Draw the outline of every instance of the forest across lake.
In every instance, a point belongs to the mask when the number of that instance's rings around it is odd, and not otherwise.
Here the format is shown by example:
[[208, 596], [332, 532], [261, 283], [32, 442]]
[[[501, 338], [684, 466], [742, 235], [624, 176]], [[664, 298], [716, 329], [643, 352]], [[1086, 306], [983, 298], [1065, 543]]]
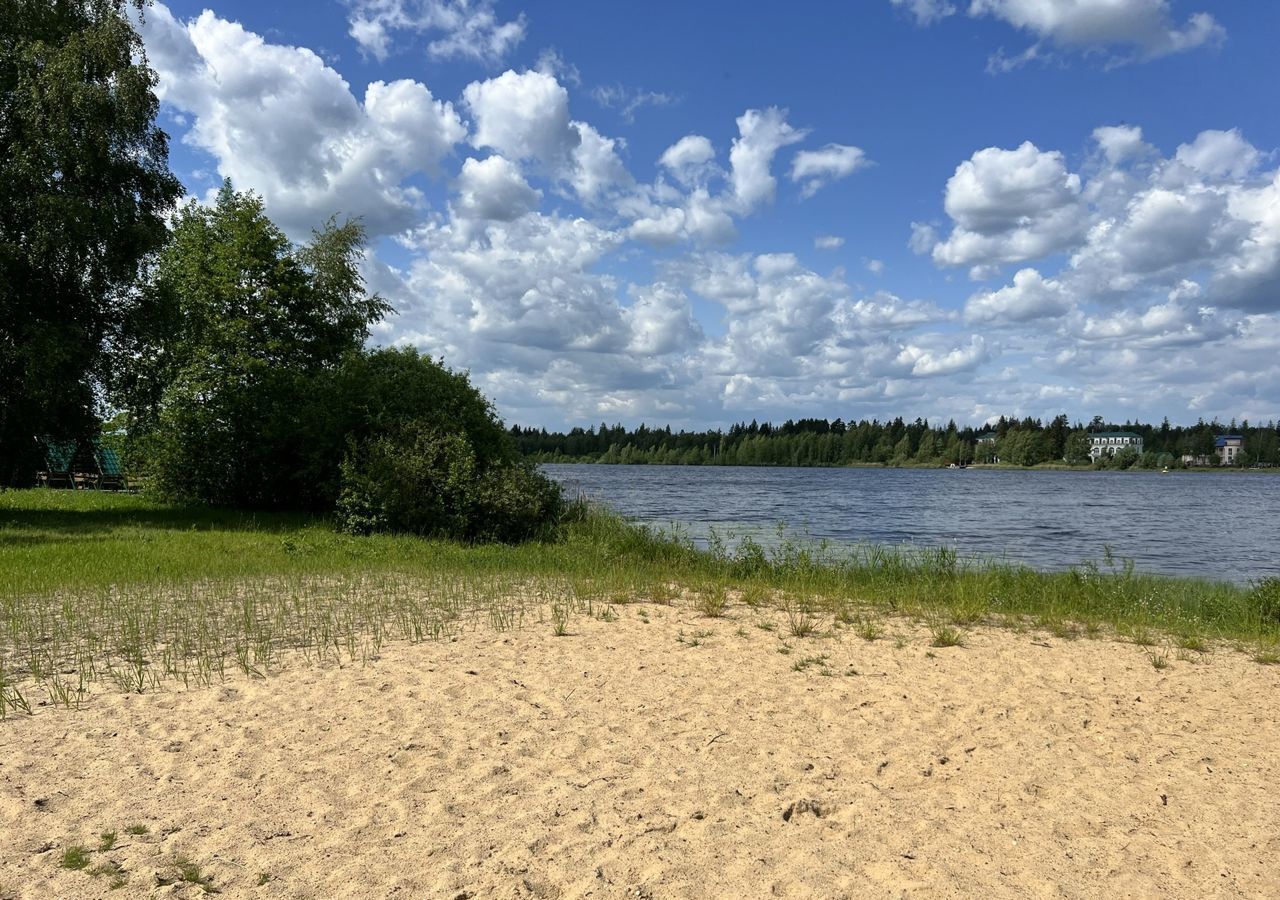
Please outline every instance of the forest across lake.
[[[1060, 464], [1114, 468], [1212, 467], [1227, 462], [1239, 468], [1280, 468], [1280, 424], [1267, 423], [1200, 421], [1190, 426], [1172, 425], [1166, 417], [1159, 425], [1106, 422], [1097, 415], [1087, 425], [1062, 414], [1050, 420], [1002, 417], [979, 427], [932, 423], [925, 419], [862, 420], [857, 422], [816, 418], [789, 420], [779, 425], [766, 422], [737, 423], [726, 430], [674, 431], [669, 427], [608, 425], [557, 432], [514, 425], [509, 431], [522, 453], [537, 462], [578, 462], [685, 465], [755, 465], [823, 467], [856, 465], [923, 466], [995, 462], [1021, 466]], [[1135, 445], [1097, 460], [1091, 452], [1092, 440], [1104, 432], [1133, 435]], [[1229, 458], [1220, 452], [1227, 436], [1233, 448]]]

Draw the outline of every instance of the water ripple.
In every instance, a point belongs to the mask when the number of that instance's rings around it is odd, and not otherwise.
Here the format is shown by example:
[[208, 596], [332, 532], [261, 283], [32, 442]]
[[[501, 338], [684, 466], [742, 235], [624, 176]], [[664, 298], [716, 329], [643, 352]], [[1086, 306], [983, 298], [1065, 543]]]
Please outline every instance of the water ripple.
[[1141, 473], [986, 470], [726, 468], [711, 467], [548, 465], [543, 470], [561, 482], [604, 502], [635, 521], [667, 527], [679, 522], [697, 539], [710, 533], [747, 530], [768, 538], [780, 522], [792, 533], [842, 542], [952, 546], [966, 555], [1019, 561], [1046, 570], [1061, 570], [1086, 560], [1100, 560], [1108, 545], [1117, 556], [1132, 558], [1142, 570], [1174, 575], [1213, 577], [1244, 583], [1259, 577], [1280, 575], [1280, 476], [1233, 473]]

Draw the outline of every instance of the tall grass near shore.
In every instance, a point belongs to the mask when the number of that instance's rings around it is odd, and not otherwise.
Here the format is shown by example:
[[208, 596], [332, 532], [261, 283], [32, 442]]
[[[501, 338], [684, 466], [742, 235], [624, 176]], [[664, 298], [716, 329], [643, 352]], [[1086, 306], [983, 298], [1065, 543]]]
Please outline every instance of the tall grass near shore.
[[1150, 576], [1110, 557], [1058, 574], [959, 558], [953, 550], [835, 546], [784, 537], [771, 549], [748, 540], [696, 549], [688, 539], [637, 527], [599, 509], [577, 506], [557, 542], [476, 546], [399, 536], [354, 537], [337, 534], [324, 521], [300, 516], [256, 515], [160, 504], [136, 496], [46, 491], [0, 492], [0, 715], [29, 709], [33, 703], [78, 706], [98, 684], [136, 692], [171, 684], [210, 685], [236, 672], [258, 677], [293, 662], [320, 664], [370, 660], [390, 642], [434, 641], [467, 629], [545, 628], [571, 635], [575, 618], [608, 617], [616, 606], [633, 602], [684, 603], [692, 614], [718, 617], [751, 605], [781, 610], [792, 637], [805, 638], [847, 624], [875, 637], [877, 619], [898, 615], [922, 619], [941, 640], [977, 623], [1043, 628], [1065, 636], [1111, 631], [1140, 640], [1159, 633], [1194, 647], [1219, 638], [1257, 645], [1264, 660], [1280, 629], [1280, 582], [1245, 588], [1220, 583]]

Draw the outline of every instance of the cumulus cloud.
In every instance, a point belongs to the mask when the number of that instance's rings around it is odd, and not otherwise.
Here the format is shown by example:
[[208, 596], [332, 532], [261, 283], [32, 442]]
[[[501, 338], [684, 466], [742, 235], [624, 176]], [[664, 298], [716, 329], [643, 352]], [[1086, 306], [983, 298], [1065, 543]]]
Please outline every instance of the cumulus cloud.
[[579, 131], [571, 125], [568, 92], [553, 76], [537, 71], [517, 72], [509, 70], [497, 77], [468, 84], [463, 91], [464, 102], [476, 121], [471, 143], [477, 147], [489, 147], [513, 160], [536, 160], [549, 167], [562, 166], [581, 140]]
[[207, 10], [194, 20], [181, 23], [161, 4], [150, 8], [141, 27], [150, 62], [159, 75], [158, 92], [162, 100], [195, 119], [184, 140], [216, 157], [219, 174], [266, 197], [272, 216], [292, 234], [301, 235], [336, 212], [362, 217], [373, 234], [398, 231], [413, 223], [423, 203], [420, 192], [404, 183], [416, 171], [439, 175], [442, 162], [467, 132], [452, 104], [436, 99], [425, 85], [409, 80], [370, 83], [361, 102], [344, 79], [309, 49], [272, 44]]
[[1199, 345], [1220, 339], [1236, 333], [1236, 326], [1219, 316], [1215, 309], [1194, 306], [1177, 297], [1176, 293], [1165, 303], [1153, 305], [1142, 311], [1124, 310], [1112, 314], [1084, 317], [1074, 329], [1077, 336], [1086, 341], [1122, 343], [1125, 347], [1162, 348], [1179, 345]]
[[[1053, 56], [1056, 49], [1104, 56], [1109, 65], [1153, 59], [1201, 47], [1218, 45], [1226, 38], [1226, 31], [1208, 12], [1195, 12], [1180, 24], [1174, 17], [1169, 0], [969, 0], [966, 13], [973, 18], [991, 17], [1033, 37], [1037, 42], [1010, 56], [999, 50], [988, 62], [989, 71], [1009, 71], [1032, 61]], [[930, 25], [958, 12], [956, 5], [946, 0], [889, 0], [896, 7], [907, 11], [921, 25]]]
[[951, 321], [953, 315], [932, 302], [923, 300], [904, 300], [887, 291], [880, 291], [870, 297], [862, 298], [842, 304], [837, 312], [837, 319], [846, 334], [856, 334], [868, 331], [887, 331], [900, 332], [921, 326]]
[[971, 16], [991, 16], [1059, 46], [1078, 48], [1133, 47], [1143, 58], [1153, 58], [1187, 50], [1225, 38], [1225, 30], [1207, 13], [1195, 13], [1180, 27], [1173, 19], [1168, 0], [1053, 0], [972, 0], [968, 11]]
[[1123, 125], [1121, 126], [1101, 126], [1093, 130], [1092, 136], [1108, 162], [1114, 166], [1147, 152], [1151, 148], [1144, 143], [1141, 127]]
[[745, 214], [762, 204], [772, 202], [776, 189], [776, 180], [770, 171], [773, 158], [780, 149], [803, 140], [808, 130], [793, 128], [786, 120], [786, 112], [774, 107], [763, 110], [750, 109], [737, 119], [739, 137], [734, 140], [729, 154], [731, 171], [730, 180], [737, 209]]
[[463, 92], [465, 105], [475, 118], [475, 129], [471, 139], [472, 146], [490, 148], [511, 159], [534, 162], [543, 174], [570, 185], [580, 200], [589, 204], [598, 201], [613, 188], [629, 184], [632, 179], [619, 155], [621, 141], [603, 135], [588, 123], [570, 119], [568, 90], [546, 71], [532, 70], [521, 73], [509, 70], [497, 77], [468, 84]]
[[1227, 207], [1227, 222], [1237, 227], [1231, 230], [1235, 242], [1216, 264], [1208, 286], [1218, 301], [1243, 309], [1280, 312], [1280, 168], [1270, 173], [1269, 180], [1256, 186], [1240, 187], [1230, 191]]
[[660, 282], [646, 286], [631, 287], [632, 304], [623, 312], [631, 331], [630, 351], [647, 356], [663, 355], [688, 350], [703, 339], [703, 331], [694, 319], [688, 297], [677, 287]]
[[802, 197], [810, 197], [828, 183], [845, 177], [871, 164], [863, 150], [858, 147], [831, 143], [816, 151], [800, 151], [794, 157], [790, 174], [791, 181], [801, 184]]
[[1099, 172], [1088, 192], [1093, 198], [1092, 224], [1083, 243], [1073, 253], [1065, 280], [1076, 294], [1115, 301], [1146, 297], [1188, 281], [1203, 286], [1209, 304], [1246, 310], [1280, 309], [1280, 195], [1275, 187], [1280, 170], [1259, 171], [1265, 156], [1234, 131], [1206, 131], [1178, 147], [1172, 158], [1148, 160], [1135, 171], [1116, 168]]
[[815, 238], [814, 243], [816, 249], [827, 250], [831, 250], [838, 249], [844, 245], [845, 241], [843, 237], [832, 235], [820, 235]]
[[1178, 280], [1178, 273], [1215, 255], [1219, 247], [1218, 237], [1225, 237], [1218, 226], [1226, 210], [1227, 197], [1198, 185], [1182, 190], [1171, 190], [1155, 186], [1131, 197], [1122, 216], [1100, 220], [1091, 230], [1087, 244], [1073, 256], [1073, 265], [1080, 277], [1088, 276], [1097, 290], [1126, 291], [1145, 280], [1164, 276], [1171, 282]]
[[713, 176], [720, 173], [714, 164], [715, 150], [709, 139], [701, 135], [694, 134], [683, 137], [664, 151], [658, 162], [678, 181], [685, 186], [703, 185]]
[[1061, 316], [1071, 308], [1070, 299], [1062, 284], [1052, 279], [1046, 279], [1035, 269], [1027, 268], [1016, 272], [1012, 284], [996, 290], [975, 294], [965, 303], [964, 314], [965, 320], [970, 323], [1011, 324]]
[[950, 376], [971, 370], [987, 360], [990, 355], [985, 341], [980, 335], [973, 335], [966, 344], [948, 349], [936, 349], [912, 343], [905, 345], [899, 353], [896, 361], [901, 365], [908, 367], [912, 375], [924, 377]]
[[605, 137], [589, 124], [575, 121], [571, 123], [578, 135], [578, 141], [572, 152], [572, 166], [566, 176], [580, 199], [588, 203], [596, 202], [611, 190], [629, 184], [632, 180], [618, 152], [622, 142], [617, 139]]
[[[961, 163], [946, 184], [944, 208], [955, 224], [950, 236], [928, 247], [935, 261], [944, 265], [986, 265], [1031, 260], [1071, 246], [1082, 236], [1086, 223], [1079, 175], [1069, 172], [1061, 152], [1043, 151], [1026, 141], [1013, 151], [992, 147], [974, 153], [970, 159]], [[933, 231], [919, 228], [913, 238], [913, 246], [924, 250]]]
[[1261, 154], [1243, 137], [1237, 128], [1227, 131], [1207, 130], [1199, 134], [1192, 143], [1179, 145], [1175, 155], [1177, 161], [1186, 165], [1207, 178], [1239, 181], [1252, 173], [1261, 160]]
[[[619, 236], [582, 219], [569, 219], [532, 212], [508, 222], [492, 221], [480, 235], [448, 224], [421, 228], [410, 245], [419, 252], [407, 282], [415, 295], [424, 299], [411, 318], [418, 329], [427, 324], [430, 342], [448, 339], [456, 346], [469, 347], [477, 360], [493, 358], [492, 344], [517, 345], [528, 351], [621, 350], [630, 340], [612, 279], [592, 272], [594, 265], [619, 244]], [[510, 356], [514, 362], [539, 358], [526, 352]]]
[[454, 209], [460, 218], [509, 222], [533, 210], [538, 204], [541, 194], [527, 183], [516, 166], [503, 157], [495, 155], [483, 160], [467, 158], [455, 183], [459, 197]]
[[525, 38], [526, 24], [523, 15], [506, 22], [500, 20], [494, 10], [494, 0], [349, 0], [349, 33], [364, 53], [382, 61], [392, 52], [395, 32], [406, 32], [417, 35], [436, 35], [426, 46], [427, 54], [436, 60], [467, 59], [485, 63], [497, 63]]
[[[771, 169], [778, 150], [804, 139], [808, 132], [788, 124], [785, 111], [772, 107], [764, 110], [749, 109], [736, 119], [739, 134], [731, 145], [727, 175], [715, 162], [715, 149], [707, 137], [696, 134], [686, 135], [663, 151], [658, 164], [686, 193], [662, 179], [650, 189], [626, 200], [621, 207], [633, 217], [629, 233], [634, 238], [658, 245], [669, 245], [685, 239], [704, 244], [727, 243], [738, 235], [734, 218], [749, 215], [775, 199], [777, 180]], [[843, 159], [838, 162], [814, 163], [805, 169], [805, 177], [816, 182], [839, 176], [836, 170], [849, 165]], [[723, 190], [713, 194], [712, 183], [722, 179], [728, 181]]]

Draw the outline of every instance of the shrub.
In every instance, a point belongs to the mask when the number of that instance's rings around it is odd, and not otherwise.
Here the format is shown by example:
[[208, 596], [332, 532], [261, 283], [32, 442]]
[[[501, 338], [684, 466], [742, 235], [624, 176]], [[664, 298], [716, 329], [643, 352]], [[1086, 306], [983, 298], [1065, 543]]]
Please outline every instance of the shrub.
[[342, 485], [336, 509], [339, 528], [357, 534], [388, 530], [452, 537], [468, 540], [512, 542], [527, 539], [558, 518], [565, 506], [558, 487], [527, 464], [513, 457], [481, 463], [467, 435], [444, 431], [429, 422], [421, 420], [410, 422], [395, 435], [378, 436], [352, 449], [342, 463]]

